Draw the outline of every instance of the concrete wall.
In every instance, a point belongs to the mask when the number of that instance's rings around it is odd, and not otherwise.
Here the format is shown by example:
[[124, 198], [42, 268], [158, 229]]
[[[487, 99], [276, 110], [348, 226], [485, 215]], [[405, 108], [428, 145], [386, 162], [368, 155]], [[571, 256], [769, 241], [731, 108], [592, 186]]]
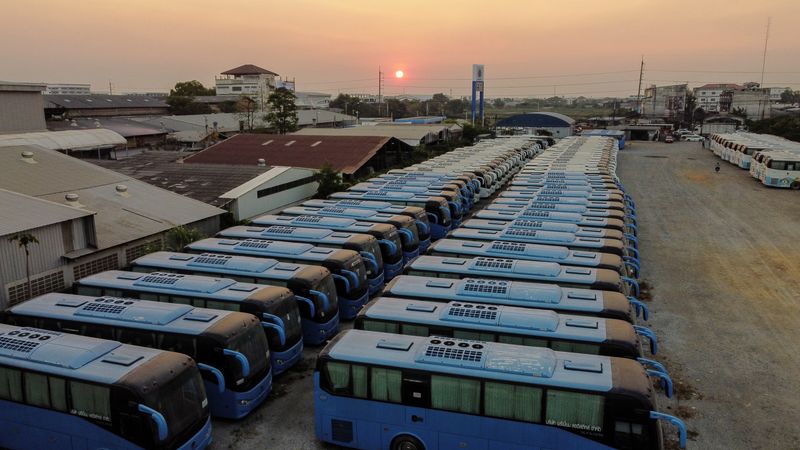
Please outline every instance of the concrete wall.
[[11, 91], [7, 91], [0, 89], [0, 133], [10, 133], [40, 131], [46, 131], [43, 98], [41, 92]]

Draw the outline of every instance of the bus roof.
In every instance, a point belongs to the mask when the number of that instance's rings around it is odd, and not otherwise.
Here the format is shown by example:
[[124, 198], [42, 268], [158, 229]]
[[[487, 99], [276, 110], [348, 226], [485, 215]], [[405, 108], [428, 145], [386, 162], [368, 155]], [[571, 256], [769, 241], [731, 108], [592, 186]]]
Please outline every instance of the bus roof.
[[323, 351], [321, 356], [357, 363], [382, 365], [408, 369], [426, 370], [451, 375], [469, 376], [513, 382], [528, 383], [534, 382], [543, 385], [606, 392], [612, 389], [612, 365], [615, 358], [552, 351], [551, 349], [449, 338], [421, 337], [354, 330], [341, 332]]
[[[133, 261], [131, 266], [149, 267], [171, 269], [180, 269], [210, 272], [234, 276], [246, 275], [256, 278], [263, 278], [285, 280], [293, 277], [310, 265], [291, 263], [283, 263], [273, 259], [234, 255], [225, 255], [209, 253], [196, 254], [160, 251], [143, 256]], [[325, 272], [329, 271], [323, 267], [314, 266]]]
[[266, 239], [275, 239], [280, 240], [287, 239], [292, 240], [323, 241], [327, 243], [340, 245], [356, 239], [361, 240], [373, 238], [359, 234], [354, 234], [349, 232], [337, 231], [325, 228], [300, 227], [292, 225], [272, 225], [263, 227], [239, 226], [235, 226], [224, 229], [217, 233], [217, 236], [224, 237]]
[[361, 311], [364, 317], [393, 321], [420, 323], [432, 326], [442, 326], [463, 327], [475, 330], [538, 336], [548, 336], [557, 335], [564, 339], [579, 339], [583, 341], [602, 342], [606, 337], [606, 320], [594, 317], [562, 315], [550, 310], [534, 309], [500, 305], [490, 305], [479, 303], [455, 301], [444, 303], [412, 299], [378, 297], [365, 306]]
[[123, 344], [113, 341], [43, 330], [0, 324], [0, 363], [10, 366], [107, 384], [114, 383], [164, 351]]
[[198, 335], [210, 328], [228, 316], [242, 314], [227, 311], [197, 308], [188, 305], [105, 296], [99, 297], [57, 293], [50, 293], [28, 300], [9, 309], [10, 313], [14, 314], [57, 319], [89, 322], [112, 326], [127, 326], [141, 329], [170, 331], [183, 334]]
[[272, 287], [249, 283], [240, 283], [228, 278], [175, 274], [155, 271], [147, 274], [127, 271], [112, 270], [88, 276], [78, 280], [76, 284], [116, 289], [121, 289], [205, 298], [210, 298], [234, 301], [244, 301], [259, 289], [267, 289]]
[[349, 252], [347, 254], [358, 255], [355, 251], [321, 247], [317, 247], [312, 244], [258, 239], [232, 239], [206, 238], [187, 245], [187, 249], [206, 252], [213, 252], [217, 251], [225, 253], [234, 252], [240, 252], [253, 255], [260, 255], [280, 257], [301, 257], [308, 260], [321, 261], [326, 259], [336, 252]]

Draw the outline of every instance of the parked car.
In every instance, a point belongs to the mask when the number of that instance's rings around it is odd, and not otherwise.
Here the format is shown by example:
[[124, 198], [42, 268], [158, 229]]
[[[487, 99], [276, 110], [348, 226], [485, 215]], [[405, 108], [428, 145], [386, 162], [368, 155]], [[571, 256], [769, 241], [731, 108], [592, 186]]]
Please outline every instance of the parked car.
[[679, 129], [674, 133], [681, 136], [684, 135], [693, 133], [690, 130], [686, 129]]
[[681, 136], [680, 140], [684, 141], [695, 142], [703, 141], [704, 138], [702, 136], [694, 134], [688, 134]]
[[675, 139], [674, 138], [672, 135], [666, 135], [664, 143], [673, 143]]

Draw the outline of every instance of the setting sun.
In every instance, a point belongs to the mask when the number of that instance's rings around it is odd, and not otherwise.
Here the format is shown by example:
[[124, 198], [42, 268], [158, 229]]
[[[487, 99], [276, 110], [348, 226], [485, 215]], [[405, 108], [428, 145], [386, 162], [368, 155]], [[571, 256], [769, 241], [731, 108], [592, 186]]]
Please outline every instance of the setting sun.
[[399, 79], [404, 77], [404, 72], [401, 70], [397, 70], [395, 73], [395, 77]]

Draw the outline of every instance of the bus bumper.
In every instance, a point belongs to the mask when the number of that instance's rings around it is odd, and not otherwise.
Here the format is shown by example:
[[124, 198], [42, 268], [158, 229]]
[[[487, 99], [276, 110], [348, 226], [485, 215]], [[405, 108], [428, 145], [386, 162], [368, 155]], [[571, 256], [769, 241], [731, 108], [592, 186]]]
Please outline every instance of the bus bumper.
[[208, 447], [212, 441], [212, 430], [211, 419], [209, 418], [201, 429], [183, 445], [177, 448], [177, 450], [202, 450]]
[[276, 376], [282, 373], [296, 363], [302, 355], [303, 347], [303, 340], [299, 338], [297, 343], [291, 347], [281, 352], [273, 351], [271, 353], [271, 357], [272, 367]]
[[[402, 273], [404, 262], [402, 258], [398, 262], [391, 264], [384, 262], [384, 267], [385, 281], [389, 281]], [[373, 295], [375, 293], [370, 288], [370, 295]]]
[[429, 236], [428, 238], [424, 240], [420, 240], [419, 246], [419, 250], [420, 254], [425, 253], [430, 246], [431, 244], [431, 240]]
[[390, 276], [389, 266], [384, 264], [384, 271], [380, 273], [373, 278], [368, 279], [369, 287], [368, 291], [370, 296], [380, 291], [384, 287], [386, 279], [390, 279], [395, 275]]
[[369, 292], [365, 291], [363, 295], [356, 299], [351, 299], [340, 297], [339, 300], [339, 315], [342, 320], [350, 320], [354, 319], [362, 307], [366, 304], [369, 299]]
[[308, 345], [320, 345], [337, 334], [339, 327], [339, 313], [337, 312], [328, 322], [322, 323], [314, 322], [313, 320], [304, 318], [301, 322], [304, 343]]
[[413, 259], [417, 258], [420, 254], [420, 249], [418, 248], [413, 251], [409, 252], [404, 252], [403, 255], [403, 264], [406, 265], [410, 263]]
[[217, 384], [206, 381], [206, 393], [209, 400], [210, 412], [212, 416], [230, 419], [238, 419], [248, 415], [251, 411], [265, 400], [271, 390], [272, 384], [272, 370], [270, 370], [264, 378], [256, 385], [248, 391], [242, 392], [236, 392], [227, 389], [220, 394]]

